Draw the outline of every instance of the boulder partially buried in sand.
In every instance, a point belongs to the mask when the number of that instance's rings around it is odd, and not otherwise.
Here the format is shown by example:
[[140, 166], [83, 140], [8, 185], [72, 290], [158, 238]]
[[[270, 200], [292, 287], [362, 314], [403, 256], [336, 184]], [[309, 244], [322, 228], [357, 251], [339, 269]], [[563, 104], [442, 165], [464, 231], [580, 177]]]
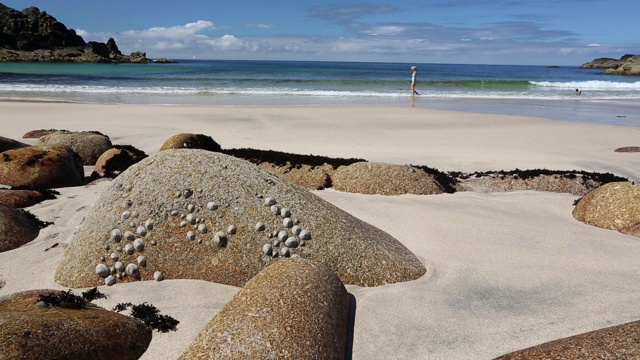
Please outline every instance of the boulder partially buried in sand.
[[431, 175], [420, 169], [411, 166], [382, 163], [361, 162], [339, 167], [331, 176], [334, 190], [356, 193], [368, 194], [391, 195], [414, 194], [420, 195], [439, 194], [444, 192], [441, 185]]
[[19, 247], [33, 240], [38, 236], [40, 229], [36, 221], [26, 215], [22, 212], [14, 209], [0, 203], [0, 252], [11, 250]]
[[604, 185], [590, 192], [580, 199], [573, 211], [573, 217], [584, 223], [603, 228], [616, 230], [633, 235], [638, 236], [637, 232], [632, 231], [640, 226], [640, 184], [636, 184], [631, 182], [612, 182]]
[[222, 154], [201, 150], [178, 149], [162, 151], [134, 165], [114, 180], [109, 188], [105, 190], [72, 239], [57, 270], [56, 281], [68, 287], [87, 287], [124, 281], [148, 280], [154, 277], [200, 279], [241, 287], [265, 267], [282, 257], [303, 257], [325, 265], [334, 271], [344, 283], [366, 286], [374, 286], [416, 279], [427, 271], [416, 256], [389, 234], [354, 217], [303, 189], [246, 161]]
[[57, 301], [68, 299], [68, 294], [57, 290], [32, 290], [0, 297], [0, 359], [84, 359], [88, 360], [111, 359], [139, 359], [146, 350], [152, 338], [152, 332], [150, 328], [135, 319], [97, 307], [77, 297], [71, 302]]
[[218, 152], [221, 151], [221, 147], [212, 137], [203, 134], [181, 133], [172, 136], [165, 141], [159, 150], [162, 151], [172, 149], [180, 149], [184, 148], [189, 149], [199, 149]]
[[268, 267], [257, 275], [223, 307], [195, 339], [180, 359], [342, 359], [346, 359], [349, 317], [349, 296], [339, 278], [327, 268], [305, 259], [285, 259]]

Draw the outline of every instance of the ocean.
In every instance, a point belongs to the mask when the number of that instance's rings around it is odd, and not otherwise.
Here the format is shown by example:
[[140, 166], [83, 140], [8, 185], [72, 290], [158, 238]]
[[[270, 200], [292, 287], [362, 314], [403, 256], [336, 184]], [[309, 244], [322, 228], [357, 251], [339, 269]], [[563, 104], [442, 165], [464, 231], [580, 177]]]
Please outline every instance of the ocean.
[[[413, 64], [401, 63], [349, 62], [249, 61], [197, 60], [179, 60], [173, 64], [78, 64], [56, 63], [0, 63], [0, 100], [19, 101], [51, 101], [114, 104], [157, 104], [175, 106], [193, 105], [202, 106], [407, 106], [542, 117], [551, 119], [640, 126], [640, 78], [605, 74], [603, 70], [572, 67], [557, 67], [510, 65]], [[418, 96], [412, 97], [409, 90], [412, 64], [418, 67]]]

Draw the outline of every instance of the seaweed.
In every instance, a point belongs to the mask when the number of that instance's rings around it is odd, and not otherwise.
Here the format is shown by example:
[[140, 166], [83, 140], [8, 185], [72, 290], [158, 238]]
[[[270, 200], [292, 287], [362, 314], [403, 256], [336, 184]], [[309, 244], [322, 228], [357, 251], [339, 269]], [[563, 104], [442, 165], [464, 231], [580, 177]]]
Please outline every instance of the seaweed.
[[39, 295], [38, 302], [42, 302], [45, 306], [50, 307], [59, 307], [75, 309], [81, 309], [85, 308], [85, 304], [84, 300], [80, 297], [73, 294], [71, 289], [65, 292], [63, 291], [56, 293], [50, 293], [46, 295]]
[[40, 229], [46, 228], [48, 226], [54, 224], [53, 222], [43, 221], [36, 217], [35, 215], [28, 211], [23, 209], [15, 209], [20, 212], [30, 221], [34, 224]]
[[130, 303], [119, 303], [112, 309], [117, 312], [121, 312], [131, 307], [131, 316], [141, 321], [152, 329], [165, 333], [171, 331], [177, 331], [176, 327], [179, 323], [179, 321], [168, 315], [161, 315], [159, 309], [152, 305], [145, 302], [138, 305], [133, 305]]
[[432, 175], [435, 181], [442, 187], [444, 192], [452, 194], [458, 191], [455, 186], [459, 181], [453, 177], [449, 174], [441, 171], [437, 169], [422, 165], [410, 165], [413, 167], [421, 170], [428, 174]]
[[289, 165], [290, 168], [299, 168], [303, 165], [308, 165], [312, 167], [321, 166], [325, 164], [331, 165], [335, 169], [344, 165], [350, 165], [357, 162], [366, 162], [366, 160], [357, 158], [334, 158], [322, 156], [310, 155], [305, 155], [295, 154], [277, 151], [246, 148], [238, 149], [226, 149], [221, 151], [222, 153], [246, 160], [256, 164], [260, 164], [264, 162], [270, 163], [276, 166], [284, 166]]
[[106, 299], [107, 297], [105, 294], [100, 292], [96, 287], [93, 288], [84, 292], [82, 292], [82, 298], [87, 301], [91, 302], [96, 299]]

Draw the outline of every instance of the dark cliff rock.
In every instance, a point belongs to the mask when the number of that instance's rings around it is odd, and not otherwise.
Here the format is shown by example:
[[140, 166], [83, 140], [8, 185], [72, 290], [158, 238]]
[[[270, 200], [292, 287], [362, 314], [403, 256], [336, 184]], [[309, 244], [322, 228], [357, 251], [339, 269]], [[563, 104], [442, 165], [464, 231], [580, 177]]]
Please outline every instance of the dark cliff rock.
[[585, 63], [580, 66], [580, 68], [589, 69], [606, 69], [605, 73], [609, 74], [632, 75], [640, 75], [640, 55], [626, 54], [619, 59], [609, 58], [597, 58], [590, 62]]
[[105, 43], [91, 41], [87, 42], [72, 29], [68, 29], [65, 25], [52, 16], [34, 6], [20, 11], [10, 8], [0, 3], [0, 62], [80, 62], [103, 63], [146, 63], [150, 62], [142, 52], [136, 52], [129, 55], [123, 55], [118, 48], [113, 37]]

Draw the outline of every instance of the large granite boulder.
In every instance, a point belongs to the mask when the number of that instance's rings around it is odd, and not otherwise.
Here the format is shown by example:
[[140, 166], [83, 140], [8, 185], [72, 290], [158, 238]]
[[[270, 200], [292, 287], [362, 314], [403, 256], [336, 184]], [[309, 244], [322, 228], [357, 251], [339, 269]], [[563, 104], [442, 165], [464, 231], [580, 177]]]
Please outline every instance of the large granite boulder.
[[72, 133], [58, 132], [43, 136], [38, 139], [39, 144], [44, 145], [66, 145], [79, 155], [82, 160], [84, 165], [94, 165], [99, 157], [106, 151], [113, 147], [109, 138], [105, 135], [93, 132], [76, 132]]
[[387, 195], [416, 194], [420, 195], [435, 194], [439, 194], [444, 192], [442, 186], [435, 180], [433, 176], [420, 169], [406, 165], [400, 165], [384, 163], [364, 162], [360, 162], [346, 166], [342, 166], [335, 171], [331, 177], [334, 190], [356, 193]]
[[[629, 182], [612, 182], [604, 185], [590, 192], [580, 199], [573, 211], [573, 217], [584, 223], [603, 228], [616, 230], [633, 234], [633, 229], [637, 228], [640, 224], [640, 184]], [[640, 236], [639, 233], [634, 236]]]
[[197, 358], [216, 359], [345, 359], [347, 354], [347, 345], [349, 317], [349, 296], [343, 284], [337, 276], [327, 268], [305, 259], [286, 259], [268, 267], [257, 275], [221, 309], [194, 340], [189, 349], [179, 358], [184, 360]]
[[0, 153], [5, 151], [7, 150], [29, 146], [29, 145], [12, 139], [0, 136]]
[[33, 240], [38, 236], [40, 228], [36, 221], [22, 212], [2, 204], [0, 204], [0, 252], [11, 250], [19, 247]]
[[572, 360], [595, 359], [638, 359], [640, 352], [640, 321], [620, 325], [593, 331], [546, 343], [498, 357], [496, 360]]
[[84, 172], [81, 160], [77, 154], [67, 146], [59, 145], [52, 146], [33, 146], [9, 150], [0, 153], [0, 184], [33, 189], [47, 189], [82, 185], [84, 181]]
[[[79, 298], [70, 299], [64, 291], [46, 289], [27, 291], [0, 297], [0, 359], [64, 359], [85, 360], [138, 359], [145, 352], [152, 338], [152, 332], [150, 328], [133, 318], [100, 308]], [[43, 297], [55, 298], [55, 302], [43, 301]], [[59, 302], [56, 300], [73, 300]]]
[[207, 135], [202, 134], [180, 133], [169, 137], [163, 144], [160, 149], [160, 151], [171, 149], [180, 149], [184, 148], [189, 149], [201, 149], [210, 151], [221, 152], [221, 147], [214, 139]]
[[417, 257], [390, 235], [350, 215], [307, 191], [248, 162], [228, 155], [202, 150], [178, 149], [162, 151], [132, 166], [114, 180], [109, 188], [104, 191], [73, 237], [56, 272], [56, 281], [68, 287], [87, 287], [124, 281], [151, 280], [156, 272], [167, 278], [201, 279], [241, 287], [269, 264], [289, 256], [307, 258], [327, 266], [339, 275], [344, 283], [372, 286], [416, 279], [427, 271]]
[[95, 164], [94, 169], [91, 175], [92, 180], [105, 177], [112, 178], [116, 177], [131, 166], [147, 157], [146, 153], [129, 145], [115, 145], [114, 147], [104, 152], [97, 160]]

